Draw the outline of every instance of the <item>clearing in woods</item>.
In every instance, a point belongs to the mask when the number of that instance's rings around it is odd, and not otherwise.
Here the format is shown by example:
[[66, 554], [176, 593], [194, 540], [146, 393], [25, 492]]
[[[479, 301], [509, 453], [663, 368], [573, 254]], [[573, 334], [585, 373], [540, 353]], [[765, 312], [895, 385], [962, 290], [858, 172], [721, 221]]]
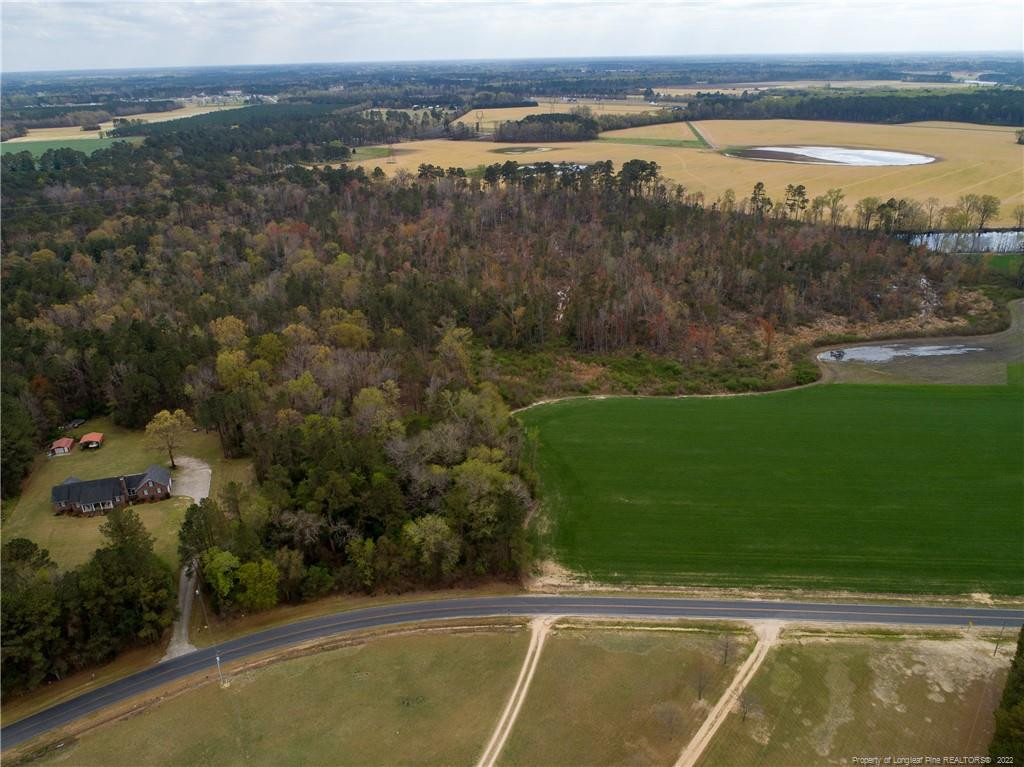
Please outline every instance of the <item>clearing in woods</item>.
[[538, 470], [552, 554], [559, 564], [589, 579], [605, 582], [929, 593], [1024, 593], [1024, 528], [1021, 524], [1024, 425], [1021, 384], [998, 386], [897, 386], [827, 385], [753, 396], [672, 399], [640, 398], [574, 399], [523, 410], [519, 417], [539, 434]]
[[[67, 434], [77, 437], [94, 430], [105, 434], [105, 443], [99, 450], [85, 451], [76, 446], [70, 454], [48, 459], [41, 453], [17, 497], [4, 502], [2, 542], [18, 537], [26, 537], [48, 551], [61, 569], [69, 569], [86, 561], [104, 540], [98, 530], [105, 520], [103, 516], [87, 518], [53, 514], [50, 498], [51, 488], [73, 475], [81, 479], [93, 479], [143, 471], [151, 464], [169, 465], [166, 450], [145, 447], [143, 432], [120, 428], [106, 418], [95, 418]], [[152, 504], [138, 504], [133, 507], [155, 540], [155, 552], [173, 567], [177, 567], [178, 532], [186, 509], [191, 501], [181, 496]], [[200, 431], [188, 434], [176, 456], [195, 456], [213, 467], [211, 494], [214, 498], [228, 482], [235, 481], [245, 484], [251, 480], [251, 464], [246, 459], [223, 459], [217, 435]]]
[[590, 622], [566, 620], [556, 624], [549, 635], [523, 709], [498, 760], [498, 766], [556, 764], [571, 765], [672, 764], [729, 683], [753, 644], [750, 632], [734, 624], [726, 627], [697, 624], [611, 626]]
[[461, 634], [422, 634], [379, 638], [367, 643], [289, 660], [232, 676], [228, 688], [211, 683], [83, 736], [33, 763], [82, 767], [120, 767], [205, 764], [293, 765], [312, 764], [353, 765], [401, 765], [473, 764], [487, 739], [514, 683], [526, 647], [527, 633], [518, 626]]
[[848, 637], [802, 636], [795, 631], [786, 642], [775, 646], [697, 763], [702, 767], [743, 764], [755, 767], [787, 767], [791, 765], [847, 763], [850, 757], [935, 754], [985, 755], [994, 725], [992, 713], [999, 700], [1015, 643], [1005, 641], [995, 657], [992, 642], [976, 638]]
[[[520, 162], [539, 161], [585, 163], [610, 160], [618, 167], [632, 158], [657, 162], [665, 178], [712, 201], [731, 188], [739, 201], [747, 197], [757, 182], [764, 182], [769, 196], [780, 200], [787, 184], [804, 184], [810, 197], [824, 194], [829, 188], [842, 188], [846, 196], [844, 202], [850, 210], [864, 197], [907, 197], [923, 203], [933, 196], [943, 205], [953, 205], [962, 194], [993, 194], [1001, 200], [1001, 213], [990, 225], [1009, 226], [1015, 223], [1013, 208], [1024, 201], [1024, 147], [1016, 143], [1014, 127], [933, 122], [886, 125], [790, 120], [712, 120], [693, 123], [708, 141], [720, 148], [769, 145], [839, 146], [919, 153], [937, 157], [938, 161], [926, 165], [866, 167], [765, 162], [726, 156], [719, 152], [676, 143], [694, 139], [683, 122], [604, 132], [597, 141], [548, 143], [545, 152], [518, 158]], [[415, 173], [420, 163], [462, 167], [468, 170], [499, 161], [493, 150], [518, 146], [484, 141], [428, 140], [402, 143], [388, 174], [399, 168]], [[352, 162], [371, 168], [382, 163], [357, 157]], [[629, 144], [605, 139], [629, 139]]]

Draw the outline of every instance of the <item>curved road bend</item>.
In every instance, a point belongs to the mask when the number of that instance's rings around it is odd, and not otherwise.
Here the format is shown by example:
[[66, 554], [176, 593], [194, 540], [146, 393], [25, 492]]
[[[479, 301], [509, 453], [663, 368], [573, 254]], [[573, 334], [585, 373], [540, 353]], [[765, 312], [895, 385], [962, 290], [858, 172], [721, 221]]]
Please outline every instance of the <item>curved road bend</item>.
[[946, 626], [966, 626], [969, 622], [976, 626], [1013, 629], [1024, 623], [1024, 610], [893, 605], [870, 605], [732, 600], [706, 600], [665, 598], [524, 595], [517, 596], [452, 599], [392, 604], [343, 612], [265, 630], [171, 659], [22, 719], [0, 730], [2, 749], [12, 748], [36, 736], [171, 681], [214, 667], [217, 651], [224, 663], [302, 642], [357, 631], [411, 622], [503, 616], [533, 616], [548, 615], [641, 618], [688, 618]]

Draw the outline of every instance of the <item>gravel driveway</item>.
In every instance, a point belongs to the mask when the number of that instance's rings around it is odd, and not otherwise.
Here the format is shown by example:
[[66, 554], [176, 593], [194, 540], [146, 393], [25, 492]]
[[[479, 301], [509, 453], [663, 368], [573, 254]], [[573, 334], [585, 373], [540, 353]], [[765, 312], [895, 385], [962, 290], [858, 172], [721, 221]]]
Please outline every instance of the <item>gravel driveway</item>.
[[183, 456], [176, 458], [177, 469], [173, 478], [173, 496], [190, 496], [197, 502], [209, 496], [212, 473], [211, 467], [205, 462], [193, 457]]
[[[174, 622], [171, 639], [162, 661], [166, 661], [197, 650], [189, 641], [188, 631], [193, 600], [196, 588], [196, 574], [189, 572], [188, 566], [183, 566], [179, 579], [178, 598], [178, 606], [179, 618]], [[176, 459], [177, 469], [173, 478], [172, 495], [191, 497], [197, 502], [209, 496], [212, 474], [211, 466], [195, 457], [183, 456]]]

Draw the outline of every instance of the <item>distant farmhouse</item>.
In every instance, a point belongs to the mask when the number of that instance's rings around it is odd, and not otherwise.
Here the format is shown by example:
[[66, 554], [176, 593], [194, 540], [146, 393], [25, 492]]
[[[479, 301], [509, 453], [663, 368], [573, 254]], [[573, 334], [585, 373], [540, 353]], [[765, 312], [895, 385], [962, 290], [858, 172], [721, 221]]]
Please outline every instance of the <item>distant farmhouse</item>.
[[76, 477], [70, 477], [60, 484], [52, 488], [51, 497], [55, 514], [70, 514], [80, 516], [93, 516], [105, 513], [111, 509], [133, 503], [155, 502], [171, 496], [172, 480], [168, 468], [152, 465], [143, 473], [92, 480], [81, 480]]

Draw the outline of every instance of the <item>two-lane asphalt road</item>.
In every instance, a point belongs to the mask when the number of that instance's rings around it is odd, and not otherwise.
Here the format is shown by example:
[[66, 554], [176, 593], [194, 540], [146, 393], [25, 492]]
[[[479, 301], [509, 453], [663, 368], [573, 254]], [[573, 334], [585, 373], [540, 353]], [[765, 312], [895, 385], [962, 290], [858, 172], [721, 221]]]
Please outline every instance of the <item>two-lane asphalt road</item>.
[[507, 616], [565, 615], [634, 618], [712, 618], [734, 620], [770, 620], [867, 624], [885, 624], [1002, 627], [1015, 630], [1024, 623], [1024, 610], [909, 606], [664, 598], [521, 595], [398, 603], [337, 613], [270, 629], [168, 660], [57, 705], [2, 728], [0, 738], [3, 749], [11, 748], [50, 730], [164, 684], [213, 667], [218, 653], [223, 664], [294, 644], [351, 632], [411, 622]]

